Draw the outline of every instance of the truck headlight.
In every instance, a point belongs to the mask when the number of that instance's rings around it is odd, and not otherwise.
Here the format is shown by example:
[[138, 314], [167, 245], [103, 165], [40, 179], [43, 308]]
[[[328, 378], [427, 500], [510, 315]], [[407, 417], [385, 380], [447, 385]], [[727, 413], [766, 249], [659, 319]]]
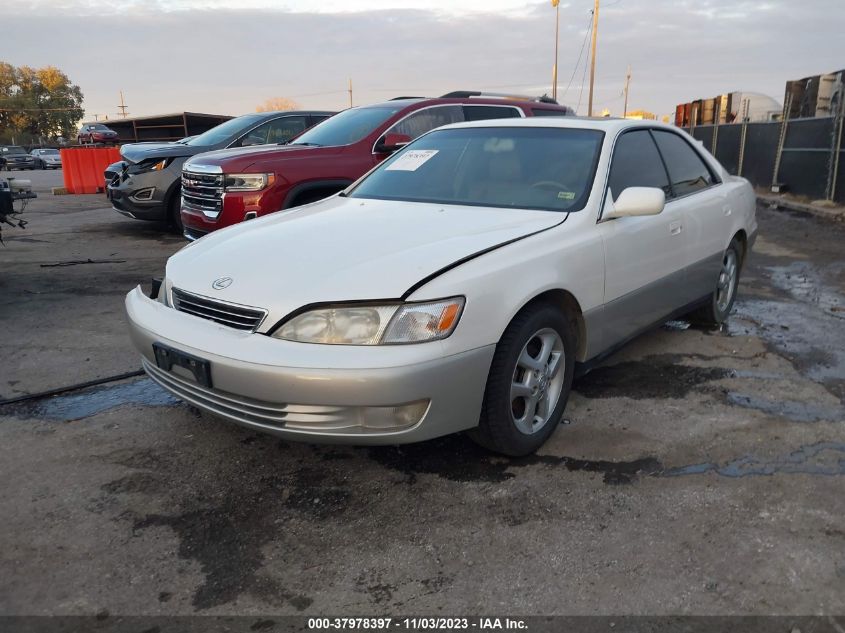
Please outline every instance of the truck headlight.
[[348, 305], [310, 310], [294, 317], [272, 333], [273, 338], [306, 343], [345, 345], [384, 345], [428, 342], [448, 337], [454, 330], [460, 318], [465, 302], [463, 296], [430, 302], [378, 305]]
[[253, 174], [229, 174], [225, 176], [224, 183], [225, 191], [258, 191], [263, 189], [273, 183], [275, 175], [267, 173], [255, 173]]

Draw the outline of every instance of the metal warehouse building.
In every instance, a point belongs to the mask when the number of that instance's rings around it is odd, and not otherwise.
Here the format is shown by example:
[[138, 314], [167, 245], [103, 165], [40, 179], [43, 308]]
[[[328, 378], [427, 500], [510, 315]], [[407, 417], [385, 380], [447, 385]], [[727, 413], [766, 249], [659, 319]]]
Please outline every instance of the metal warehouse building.
[[174, 141], [186, 137], [200, 134], [232, 118], [231, 116], [188, 112], [179, 113], [105, 120], [100, 122], [117, 132], [121, 142], [166, 141]]

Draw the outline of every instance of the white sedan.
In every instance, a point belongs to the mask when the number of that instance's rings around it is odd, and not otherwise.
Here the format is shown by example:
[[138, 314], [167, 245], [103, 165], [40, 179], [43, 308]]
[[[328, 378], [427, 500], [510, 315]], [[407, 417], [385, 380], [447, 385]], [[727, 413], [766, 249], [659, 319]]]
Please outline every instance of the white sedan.
[[683, 313], [714, 324], [726, 319], [734, 303], [740, 271], [756, 235], [755, 196], [747, 180], [732, 176], [696, 142], [677, 128], [646, 121], [538, 118], [457, 124], [432, 131], [401, 150], [343, 192], [329, 199], [218, 231], [187, 246], [169, 260], [163, 281], [148, 298], [139, 286], [125, 299], [132, 339], [151, 378], [178, 397], [239, 424], [292, 439], [370, 444], [415, 442], [467, 429], [483, 445], [508, 455], [523, 455], [538, 449], [554, 431], [564, 411], [576, 367], [585, 368], [643, 331]]

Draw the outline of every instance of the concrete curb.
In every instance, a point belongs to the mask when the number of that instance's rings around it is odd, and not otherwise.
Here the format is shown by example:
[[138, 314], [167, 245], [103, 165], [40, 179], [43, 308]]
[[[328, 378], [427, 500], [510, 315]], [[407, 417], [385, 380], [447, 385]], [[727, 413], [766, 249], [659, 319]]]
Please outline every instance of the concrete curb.
[[839, 221], [845, 221], [845, 207], [841, 206], [827, 206], [826, 204], [806, 203], [795, 201], [779, 195], [773, 195], [757, 194], [757, 199], [761, 204], [776, 208], [807, 213], [811, 214], [824, 219]]

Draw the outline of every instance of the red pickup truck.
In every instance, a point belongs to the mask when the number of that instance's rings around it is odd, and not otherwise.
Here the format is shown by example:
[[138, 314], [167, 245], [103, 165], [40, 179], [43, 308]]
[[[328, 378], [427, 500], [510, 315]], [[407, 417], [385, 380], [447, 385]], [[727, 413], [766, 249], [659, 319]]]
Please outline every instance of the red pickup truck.
[[192, 240], [214, 230], [273, 212], [319, 200], [344, 189], [396, 150], [422, 134], [442, 125], [464, 121], [539, 116], [567, 116], [575, 114], [571, 108], [559, 105], [547, 97], [536, 99], [486, 95], [478, 92], [453, 92], [438, 98], [399, 98], [379, 104], [350, 108], [317, 125], [287, 144], [245, 149], [241, 148], [204, 153], [191, 158], [183, 165], [181, 214], [185, 237]]

